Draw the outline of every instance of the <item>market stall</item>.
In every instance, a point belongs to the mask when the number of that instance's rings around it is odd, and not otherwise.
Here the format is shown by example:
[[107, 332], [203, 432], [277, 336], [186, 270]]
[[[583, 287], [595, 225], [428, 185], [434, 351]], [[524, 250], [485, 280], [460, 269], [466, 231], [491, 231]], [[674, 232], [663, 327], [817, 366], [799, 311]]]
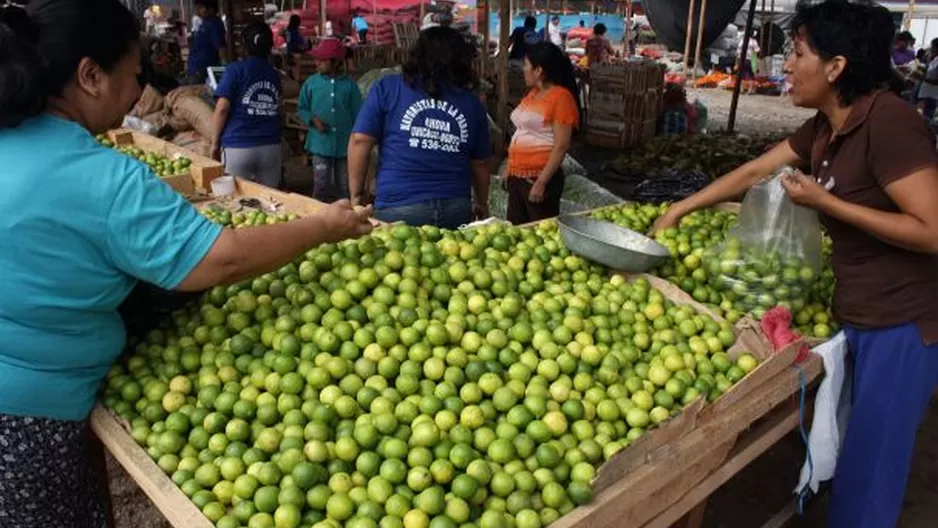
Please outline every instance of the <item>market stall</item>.
[[[352, 520], [363, 514], [360, 506], [347, 510], [346, 500], [361, 492], [359, 505], [374, 501], [384, 510], [374, 521], [394, 511], [404, 518], [461, 517], [471, 503], [495, 508], [499, 500], [507, 500], [513, 515], [531, 517], [525, 506], [531, 498], [513, 497], [501, 471], [515, 463], [516, 472], [524, 467], [522, 459], [512, 462], [513, 453], [531, 452], [530, 465], [532, 483], [541, 479], [537, 494], [551, 512], [545, 519], [533, 510], [540, 522], [562, 527], [593, 526], [622, 526], [623, 519], [629, 519], [627, 526], [670, 526], [688, 514], [698, 515], [709, 494], [800, 424], [805, 410], [798, 407], [797, 398], [812, 389], [822, 371], [820, 359], [813, 355], [802, 356], [803, 340], [784, 347], [776, 347], [765, 340], [754, 321], [746, 317], [732, 326], [712, 307], [700, 303], [674, 285], [652, 275], [623, 275], [587, 264], [577, 284], [588, 275], [598, 293], [593, 301], [595, 308], [590, 320], [603, 313], [602, 302], [616, 302], [616, 292], [629, 293], [642, 303], [638, 308], [647, 318], [663, 317], [673, 323], [688, 316], [721, 331], [711, 341], [702, 337], [695, 325], [678, 325], [692, 347], [704, 346], [696, 357], [712, 366], [724, 381], [698, 393], [687, 393], [695, 384], [684, 384], [682, 371], [687, 368], [687, 375], [705, 379], [707, 370], [700, 366], [691, 367], [682, 358], [680, 368], [671, 364], [678, 359], [667, 354], [649, 365], [628, 367], [631, 355], [615, 338], [594, 329], [564, 345], [567, 338], [525, 333], [523, 319], [502, 331], [491, 325], [487, 331], [477, 322], [467, 328], [460, 326], [446, 326], [434, 319], [422, 333], [412, 334], [412, 328], [396, 319], [392, 326], [376, 327], [369, 343], [365, 335], [353, 330], [349, 341], [337, 337], [345, 332], [340, 321], [312, 323], [291, 329], [285, 319], [253, 338], [251, 327], [218, 340], [204, 341], [200, 355], [185, 360], [187, 352], [169, 364], [175, 366], [159, 375], [163, 386], [151, 381], [131, 390], [127, 385], [135, 383], [134, 376], [161, 363], [167, 347], [178, 341], [180, 347], [188, 347], [183, 340], [194, 339], [201, 343], [204, 337], [185, 337], [180, 319], [164, 327], [160, 335], [143, 336], [132, 349], [130, 359], [111, 374], [104, 398], [109, 407], [99, 406], [92, 416], [92, 426], [97, 435], [175, 527], [241, 526], [248, 522], [236, 515], [247, 515], [238, 508], [252, 512], [250, 516], [295, 519], [294, 514], [310, 521], [328, 516], [336, 520]], [[441, 262], [427, 252], [421, 260], [423, 266], [437, 267], [441, 264], [446, 273], [458, 273], [453, 267], [472, 245], [487, 243], [503, 252], [508, 248], [543, 247], [561, 257], [559, 262], [547, 259], [553, 265], [576, 270], [586, 262], [564, 252], [553, 219], [524, 228], [513, 228], [495, 224], [464, 232], [468, 238], [437, 238], [432, 233], [402, 226], [383, 227], [364, 241], [339, 244], [340, 253], [331, 253], [329, 269], [345, 270], [351, 262], [341, 255], [356, 248], [406, 247], [408, 239], [441, 247]], [[411, 452], [426, 453], [431, 459], [410, 459], [403, 439], [401, 456], [410, 466], [410, 478], [393, 471], [396, 448], [378, 441], [381, 437], [390, 438], [403, 431], [382, 421], [372, 399], [360, 392], [375, 382], [373, 397], [380, 398], [382, 384], [373, 374], [378, 374], [405, 397], [398, 405], [406, 405], [390, 413], [398, 420], [429, 413], [426, 418], [414, 420], [407, 430]], [[531, 402], [521, 405], [517, 384], [527, 380], [528, 388], [519, 394], [537, 394], [528, 376], [521, 376], [520, 367], [547, 379], [564, 379], [562, 372], [571, 372], [567, 361], [585, 361], [582, 373], [591, 372], [590, 379], [578, 377], [571, 386], [558, 385], [544, 386], [548, 399], [561, 398], [541, 411], [523, 411]], [[476, 379], [482, 391], [478, 399], [461, 390], [451, 393], [455, 400], [440, 399], [438, 404], [424, 408], [414, 399], [425, 382], [435, 381], [424, 389], [456, 382], [454, 368]], [[658, 207], [624, 204], [584, 213], [620, 222], [649, 221]], [[501, 354], [519, 354], [516, 358], [504, 356], [502, 369], [475, 371], [469, 366], [478, 353], [484, 355], [486, 343], [509, 347]], [[188, 313], [199, 313], [209, 321], [216, 319], [221, 306], [237, 311], [235, 297], [219, 298], [222, 291], [209, 294], [202, 306]], [[373, 360], [377, 369], [363, 386], [346, 381], [338, 370], [340, 357], [356, 372]], [[342, 413], [348, 420], [349, 436], [320, 436], [339, 422], [321, 421], [325, 407]], [[276, 365], [275, 357], [293, 357], [289, 366], [263, 369], [264, 375], [247, 374], [247, 364], [255, 360]], [[259, 450], [242, 466], [230, 459], [229, 447], [240, 442], [249, 450]], [[579, 359], [554, 359], [546, 345], [558, 339], [557, 346], [578, 350]], [[300, 276], [310, 281], [308, 265], [316, 266], [328, 250], [312, 250], [299, 268]], [[399, 478], [412, 487], [413, 499], [391, 499], [394, 493], [393, 483]], [[433, 503], [429, 490], [445, 487], [459, 499]], [[237, 380], [238, 372], [244, 372], [243, 381], [230, 387], [234, 400], [222, 404], [224, 383]], [[473, 268], [476, 295], [488, 291], [487, 280], [478, 274], [485, 268]], [[241, 494], [241, 485], [263, 479], [247, 496], [235, 501], [229, 493]], [[513, 268], [507, 255], [498, 258], [507, 268], [491, 268], [486, 276], [495, 277]], [[578, 455], [564, 455], [561, 446], [566, 435], [577, 444]], [[290, 507], [289, 490], [295, 487], [304, 499], [303, 506]], [[449, 355], [457, 342], [468, 355], [469, 364]], [[348, 469], [348, 486], [325, 487], [326, 482], [337, 486], [336, 473], [343, 474], [342, 468]], [[462, 313], [458, 299], [448, 301], [449, 318]], [[495, 473], [484, 479], [481, 466], [471, 464], [475, 460], [484, 460]], [[389, 360], [402, 352], [403, 362], [397, 370], [387, 370]], [[563, 284], [562, 273], [548, 280], [546, 287], [552, 291]], [[728, 219], [739, 206], [728, 205], [719, 207], [721, 218]], [[195, 412], [201, 419], [189, 425], [180, 418], [170, 418], [181, 413], [188, 416]], [[337, 292], [328, 296], [333, 306], [349, 306]], [[519, 430], [524, 441], [503, 454], [495, 445], [509, 449]], [[492, 384], [500, 372], [512, 374], [500, 388]], [[623, 382], [609, 376], [619, 368], [626, 377], [634, 377], [634, 381]], [[527, 302], [547, 303], [546, 291], [532, 295]], [[567, 318], [561, 326], [584, 332], [576, 320]], [[587, 339], [594, 340], [599, 347], [611, 347], [609, 352], [591, 359], [598, 351]], [[237, 402], [249, 394], [257, 401], [257, 408]], [[284, 404], [272, 422], [261, 416]], [[478, 301], [469, 296], [467, 306], [480, 315]], [[255, 427], [239, 432], [248, 419], [260, 420]], [[574, 394], [583, 394], [589, 405], [574, 404]], [[203, 364], [206, 356], [220, 358], [238, 351], [227, 359]], [[291, 297], [297, 311], [303, 305], [294, 291]], [[489, 405], [500, 419], [484, 418]], [[479, 490], [485, 490], [489, 500], [473, 499]], [[423, 341], [436, 345], [438, 353], [429, 348], [421, 352]], [[617, 365], [613, 371], [593, 370], [602, 365], [611, 369], [614, 357]], [[304, 361], [308, 363], [300, 376], [293, 370]], [[629, 403], [608, 398], [618, 391]], [[301, 404], [300, 394], [311, 397], [309, 407]], [[408, 402], [414, 403], [413, 414], [403, 414]], [[380, 286], [370, 295], [368, 286], [363, 294], [381, 297]], [[654, 314], [656, 302], [666, 311], [661, 316]], [[643, 349], [649, 345], [634, 337], [634, 345]], [[651, 399], [655, 389], [654, 399], [646, 409], [642, 394]], [[405, 365], [418, 366], [417, 359], [423, 362], [420, 373]], [[318, 477], [316, 467], [327, 467], [332, 468]], [[549, 365], [554, 364], [563, 369], [552, 375]], [[422, 396], [433, 401], [436, 388]], [[616, 441], [610, 435], [626, 434], [624, 441]], [[195, 374], [196, 364], [185, 363], [198, 358], [201, 366]], [[418, 484], [417, 474], [427, 477], [426, 484]], [[444, 452], [439, 445], [448, 438], [450, 443]], [[555, 478], [567, 485], [548, 486]], [[505, 303], [499, 295], [489, 302]], [[656, 334], [655, 340], [668, 339], [665, 334]], [[371, 258], [373, 249], [366, 249], [365, 258]], [[366, 414], [358, 405], [373, 409]], [[357, 404], [352, 396], [366, 399]], [[246, 509], [245, 499], [255, 510]], [[568, 471], [578, 475], [571, 481]], [[509, 488], [528, 485], [518, 482]], [[591, 447], [597, 437], [602, 443]], [[299, 474], [295, 467], [305, 464]], [[641, 326], [630, 329], [642, 333]], [[304, 415], [312, 418], [296, 422]], [[308, 481], [306, 469], [313, 471]], [[497, 348], [492, 348], [498, 363]], [[262, 411], [264, 404], [274, 406]], [[478, 423], [474, 410], [479, 408]], [[559, 300], [574, 298], [561, 295]], [[517, 312], [505, 305], [512, 315]], [[454, 453], [463, 451], [466, 458]], [[301, 308], [304, 314], [312, 308]], [[218, 463], [207, 462], [218, 457]], [[185, 428], [188, 436], [180, 436]], [[455, 448], [464, 442], [465, 448]]]

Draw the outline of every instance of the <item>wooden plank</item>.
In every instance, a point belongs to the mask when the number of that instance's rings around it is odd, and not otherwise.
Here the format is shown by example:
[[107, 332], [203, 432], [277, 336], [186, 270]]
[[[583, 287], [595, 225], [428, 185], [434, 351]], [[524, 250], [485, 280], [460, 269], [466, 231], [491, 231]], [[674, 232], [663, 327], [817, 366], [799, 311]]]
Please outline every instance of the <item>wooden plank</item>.
[[796, 402], [785, 402], [753, 429], [743, 434], [723, 465], [704, 479], [691, 491], [679, 499], [653, 521], [645, 525], [644, 528], [667, 528], [697, 504], [705, 499], [798, 426], [800, 412]]
[[659, 489], [643, 499], [637, 507], [632, 509], [627, 516], [619, 517], [616, 521], [619, 526], [641, 526], [657, 518], [659, 514], [721, 466], [735, 443], [731, 440], [722, 444], [716, 445], [694, 463], [675, 474], [673, 478]]
[[[556, 528], [570, 528], [583, 526], [594, 527], [624, 526], [619, 521], [636, 508], [642, 508], [646, 498], [667, 484], [665, 475], [678, 474], [700, 461], [701, 455], [707, 453], [715, 445], [721, 445], [733, 439], [752, 424], [797, 392], [799, 385], [799, 374], [794, 368], [781, 373], [764, 385], [763, 390], [707, 424], [701, 424], [685, 437], [660, 447], [649, 458], [646, 464], [631, 471], [609, 488], [597, 494], [592, 503], [578, 508], [557, 521]], [[808, 382], [812, 381], [821, 374], [822, 365], [819, 357], [814, 354], [804, 366]]]
[[140, 487], [172, 526], [180, 528], [213, 528], [213, 524], [203, 516], [201, 512], [163, 472], [141, 447], [137, 445], [115, 417], [98, 404], [93, 411], [90, 417], [91, 428], [107, 449]]

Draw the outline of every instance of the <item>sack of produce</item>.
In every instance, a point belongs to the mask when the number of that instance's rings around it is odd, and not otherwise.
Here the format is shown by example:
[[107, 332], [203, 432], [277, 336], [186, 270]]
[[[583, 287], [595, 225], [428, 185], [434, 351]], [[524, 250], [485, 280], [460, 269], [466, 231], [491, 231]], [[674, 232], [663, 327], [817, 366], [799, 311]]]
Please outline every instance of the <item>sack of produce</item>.
[[148, 84], [143, 91], [140, 98], [128, 114], [135, 117], [143, 117], [160, 111], [164, 109], [164, 97], [154, 88]]
[[766, 311], [780, 304], [798, 313], [806, 306], [816, 285], [821, 265], [821, 231], [817, 212], [797, 205], [788, 198], [780, 178], [793, 169], [786, 167], [769, 179], [753, 187], [744, 198], [736, 226], [728, 234], [723, 242], [706, 250], [703, 256], [708, 283], [721, 297], [721, 308], [741, 314], [750, 313], [759, 320]]
[[165, 106], [170, 109], [175, 106], [178, 100], [183, 97], [192, 95], [200, 97], [208, 91], [204, 85], [187, 85], [185, 86], [181, 86], [169, 92], [165, 97]]
[[177, 99], [172, 109], [172, 113], [177, 116], [188, 122], [190, 126], [202, 136], [208, 138], [213, 137], [213, 127], [212, 123], [213, 111], [212, 107], [205, 102], [202, 98], [196, 95], [183, 95]]

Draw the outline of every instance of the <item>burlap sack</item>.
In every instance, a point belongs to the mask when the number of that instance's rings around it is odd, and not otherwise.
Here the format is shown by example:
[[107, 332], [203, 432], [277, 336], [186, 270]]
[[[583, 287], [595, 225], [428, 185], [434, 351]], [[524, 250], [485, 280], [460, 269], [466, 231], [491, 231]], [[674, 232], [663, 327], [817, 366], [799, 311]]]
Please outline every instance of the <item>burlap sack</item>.
[[175, 107], [176, 104], [179, 98], [187, 96], [194, 96], [198, 97], [207, 91], [206, 87], [203, 85], [188, 85], [186, 86], [182, 86], [168, 93], [165, 98], [165, 106], [169, 108]]
[[188, 121], [179, 116], [172, 113], [167, 114], [167, 123], [170, 128], [177, 132], [182, 132], [191, 131], [192, 127]]
[[290, 99], [298, 97], [301, 89], [300, 83], [297, 81], [281, 73], [280, 77], [282, 88], [282, 99]]
[[148, 84], [143, 91], [140, 98], [129, 114], [136, 117], [144, 118], [144, 116], [151, 115], [164, 109], [164, 97], [156, 89]]
[[212, 117], [214, 112], [212, 107], [207, 104], [204, 100], [195, 95], [184, 95], [177, 98], [172, 108], [173, 115], [181, 118], [188, 122], [190, 126], [202, 136], [208, 138], [213, 137], [213, 132]]

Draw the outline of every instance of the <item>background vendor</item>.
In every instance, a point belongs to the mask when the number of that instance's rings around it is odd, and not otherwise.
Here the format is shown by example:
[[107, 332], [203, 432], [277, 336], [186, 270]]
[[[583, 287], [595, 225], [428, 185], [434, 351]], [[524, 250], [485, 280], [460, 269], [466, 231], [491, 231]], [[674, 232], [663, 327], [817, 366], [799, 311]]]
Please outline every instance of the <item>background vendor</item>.
[[218, 0], [196, 0], [196, 12], [202, 21], [192, 33], [187, 72], [190, 82], [197, 83], [204, 83], [207, 77], [207, 68], [215, 66], [219, 66], [227, 62], [227, 51], [226, 30], [223, 22], [218, 16]]
[[476, 218], [487, 218], [491, 152], [486, 109], [472, 91], [476, 84], [472, 66], [476, 49], [457, 30], [446, 27], [435, 27], [422, 31], [401, 74], [384, 77], [373, 86], [358, 116], [348, 147], [349, 182], [353, 205], [363, 199], [366, 169], [373, 146], [378, 145], [380, 155], [377, 173], [376, 217], [387, 222], [401, 221], [411, 225], [433, 225], [453, 229]]

